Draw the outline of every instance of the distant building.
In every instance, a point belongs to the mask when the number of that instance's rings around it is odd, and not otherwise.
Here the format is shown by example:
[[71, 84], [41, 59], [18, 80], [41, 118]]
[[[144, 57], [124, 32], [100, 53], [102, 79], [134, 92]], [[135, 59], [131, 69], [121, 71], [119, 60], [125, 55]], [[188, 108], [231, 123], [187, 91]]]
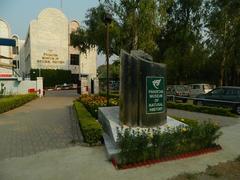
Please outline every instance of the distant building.
[[78, 48], [74, 48], [74, 47], [70, 45], [71, 44], [70, 39], [70, 34], [78, 29], [80, 26], [79, 22], [75, 20], [73, 20], [69, 23], [69, 55], [70, 65], [69, 67], [72, 73], [72, 76], [75, 78], [79, 78], [79, 74], [81, 78], [86, 77], [96, 77], [96, 73], [97, 73], [96, 69], [97, 65], [96, 63], [97, 57], [97, 53], [96, 48], [94, 48], [88, 51], [87, 54], [82, 53], [82, 55], [80, 52]]
[[[6, 46], [0, 46], [0, 77], [5, 77], [12, 76], [12, 56], [12, 47]], [[0, 38], [11, 38], [11, 31], [10, 27], [7, 22], [2, 19], [0, 19]]]
[[23, 76], [28, 77], [30, 76], [30, 69], [56, 69], [71, 70], [73, 80], [76, 82], [81, 79], [82, 76], [87, 77], [88, 81], [92, 79], [96, 78], [96, 63], [97, 57], [96, 48], [92, 49], [86, 54], [81, 54], [78, 49], [74, 48], [70, 45], [70, 36], [71, 32], [76, 30], [80, 25], [76, 20], [69, 22], [66, 16], [60, 10], [52, 8], [47, 8], [40, 12], [36, 20], [31, 21], [26, 38], [25, 42], [21, 49], [20, 62], [20, 70]]
[[19, 76], [21, 74], [20, 69], [20, 52], [21, 48], [23, 45], [25, 41], [20, 39], [18, 35], [14, 34], [13, 36], [12, 34], [12, 39], [15, 39], [16, 43], [16, 46], [14, 47], [12, 47], [12, 51], [13, 63], [15, 71], [16, 74], [17, 72]]

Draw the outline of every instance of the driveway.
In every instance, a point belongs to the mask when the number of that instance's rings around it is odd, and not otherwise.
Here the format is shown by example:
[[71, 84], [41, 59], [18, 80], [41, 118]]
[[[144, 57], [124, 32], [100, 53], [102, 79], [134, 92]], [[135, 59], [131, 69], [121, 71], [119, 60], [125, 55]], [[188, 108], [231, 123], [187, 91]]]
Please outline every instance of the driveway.
[[[151, 180], [164, 180], [184, 172], [192, 173], [204, 171], [210, 165], [215, 165], [220, 162], [224, 162], [235, 159], [239, 154], [240, 145], [239, 141], [240, 137], [240, 123], [239, 122], [220, 128], [223, 133], [218, 142], [224, 149], [217, 152], [180, 160], [166, 162], [139, 168], [124, 170], [116, 170], [108, 160], [103, 146], [93, 147], [88, 147], [78, 146], [72, 147], [69, 143], [71, 137], [69, 121], [67, 120], [68, 116], [67, 108], [75, 97], [70, 96], [66, 97], [59, 94], [55, 95], [53, 93], [46, 97], [32, 102], [23, 107], [2, 115], [6, 117], [15, 114], [14, 119], [14, 123], [2, 126], [12, 126], [7, 129], [15, 128], [14, 132], [20, 134], [26, 138], [28, 133], [32, 134], [39, 129], [41, 139], [37, 136], [34, 140], [42, 141], [37, 145], [42, 145], [45, 139], [49, 139], [50, 142], [57, 145], [62, 148], [55, 147], [50, 151], [43, 151], [39, 153], [28, 156], [11, 158], [0, 161], [0, 179], [7, 180], [56, 180], [64, 180], [68, 179], [75, 180], [120, 180], [124, 179]], [[30, 118], [43, 122], [38, 124], [39, 128], [34, 125], [28, 125], [35, 130], [30, 131], [24, 125], [25, 121], [29, 121], [37, 123]], [[14, 125], [19, 117], [24, 115], [20, 120], [24, 122], [20, 126]], [[28, 112], [31, 114], [32, 106], [36, 106], [34, 112], [31, 116], [26, 113]], [[6, 123], [3, 118], [0, 114], [1, 120]], [[48, 146], [43, 146], [47, 149], [52, 149]], [[20, 131], [15, 129], [24, 129]], [[25, 120], [24, 117], [29, 118]]]
[[71, 115], [71, 111], [72, 101], [78, 96], [74, 91], [61, 91], [57, 92], [47, 92], [46, 97], [36, 99], [28, 103], [23, 106], [0, 115], [0, 160], [13, 157], [21, 157], [37, 153], [43, 151], [54, 149], [70, 147], [74, 136], [73, 131], [73, 125]]

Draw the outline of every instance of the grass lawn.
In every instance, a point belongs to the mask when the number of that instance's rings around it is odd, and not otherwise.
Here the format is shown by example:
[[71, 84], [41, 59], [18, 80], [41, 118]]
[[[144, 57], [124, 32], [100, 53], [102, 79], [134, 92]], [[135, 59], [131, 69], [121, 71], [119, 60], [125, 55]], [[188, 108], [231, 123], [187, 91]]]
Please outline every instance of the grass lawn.
[[35, 94], [25, 94], [27, 95], [22, 95], [6, 96], [1, 96], [0, 99], [0, 113], [2, 113], [13, 109], [23, 105], [28, 102], [32, 100], [37, 98], [37, 95]]

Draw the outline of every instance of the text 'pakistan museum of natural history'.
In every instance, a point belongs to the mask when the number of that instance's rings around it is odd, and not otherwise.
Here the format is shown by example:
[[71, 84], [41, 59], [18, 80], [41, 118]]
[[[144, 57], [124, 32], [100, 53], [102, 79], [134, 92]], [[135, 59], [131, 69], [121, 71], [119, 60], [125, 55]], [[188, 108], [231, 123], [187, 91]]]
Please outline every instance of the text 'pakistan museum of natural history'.
[[29, 27], [25, 42], [20, 50], [20, 71], [22, 75], [26, 77], [30, 75], [30, 69], [56, 69], [71, 70], [72, 76], [75, 82], [81, 79], [83, 83], [87, 83], [91, 80], [96, 79], [97, 75], [96, 68], [97, 53], [96, 48], [93, 48], [86, 53], [88, 54], [80, 53], [78, 49], [71, 46], [70, 40], [70, 36], [71, 32], [76, 30], [81, 25], [75, 20], [69, 22], [66, 16], [60, 10], [53, 8], [47, 8], [42, 10], [36, 19], [31, 21]]

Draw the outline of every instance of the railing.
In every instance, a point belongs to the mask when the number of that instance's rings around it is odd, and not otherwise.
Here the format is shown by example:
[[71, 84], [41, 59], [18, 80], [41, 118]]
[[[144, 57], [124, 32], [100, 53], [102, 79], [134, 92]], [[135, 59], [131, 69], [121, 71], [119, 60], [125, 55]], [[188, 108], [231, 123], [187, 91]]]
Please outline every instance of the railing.
[[201, 98], [191, 97], [179, 96], [171, 95], [167, 95], [168, 99], [167, 97], [168, 101], [169, 99], [173, 101], [174, 102], [177, 100], [175, 99], [188, 100], [192, 100], [204, 102], [214, 102], [221, 103], [236, 104], [240, 104], [240, 101], [229, 101], [223, 100], [207, 99]]

